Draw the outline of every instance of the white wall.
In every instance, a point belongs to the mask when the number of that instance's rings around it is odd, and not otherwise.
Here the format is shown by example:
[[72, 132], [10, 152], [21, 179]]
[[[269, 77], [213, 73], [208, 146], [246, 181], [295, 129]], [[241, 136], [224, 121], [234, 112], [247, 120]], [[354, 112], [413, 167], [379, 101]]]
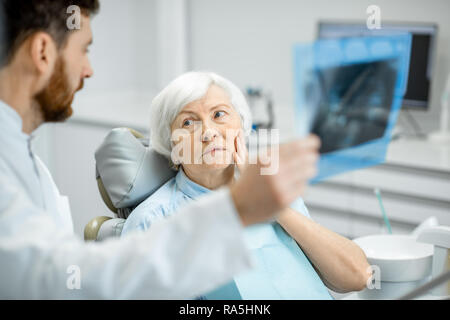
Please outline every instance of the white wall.
[[413, 112], [416, 118], [426, 131], [435, 129], [438, 124], [439, 102], [446, 75], [450, 70], [450, 1], [446, 0], [334, 0], [316, 0], [312, 1], [300, 0], [190, 0], [190, 69], [209, 69], [224, 75], [242, 88], [251, 85], [259, 85], [272, 90], [277, 111], [277, 121], [282, 137], [292, 130], [292, 124], [289, 120], [293, 112], [293, 81], [291, 48], [293, 43], [312, 41], [315, 37], [317, 19], [357, 19], [363, 21], [367, 19], [366, 8], [373, 3], [381, 8], [381, 19], [400, 21], [417, 21], [438, 23], [440, 28], [438, 40], [436, 72], [432, 89], [432, 106], [430, 112]]
[[156, 86], [157, 80], [155, 71], [157, 67], [155, 37], [156, 39], [156, 22], [155, 1], [141, 0], [126, 1], [114, 0], [105, 0], [100, 2], [100, 13], [92, 19], [93, 43], [90, 49], [90, 57], [94, 72], [94, 76], [86, 81], [84, 93], [99, 91], [147, 90]]

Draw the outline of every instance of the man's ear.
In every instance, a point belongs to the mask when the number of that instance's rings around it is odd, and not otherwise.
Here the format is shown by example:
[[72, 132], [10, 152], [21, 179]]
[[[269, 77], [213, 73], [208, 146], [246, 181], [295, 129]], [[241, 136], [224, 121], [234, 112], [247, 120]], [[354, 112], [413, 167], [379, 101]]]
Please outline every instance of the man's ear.
[[53, 71], [53, 70], [57, 56], [57, 50], [55, 42], [49, 34], [44, 32], [37, 32], [31, 36], [29, 46], [30, 44], [30, 54], [32, 63], [36, 71], [45, 78], [49, 78]]

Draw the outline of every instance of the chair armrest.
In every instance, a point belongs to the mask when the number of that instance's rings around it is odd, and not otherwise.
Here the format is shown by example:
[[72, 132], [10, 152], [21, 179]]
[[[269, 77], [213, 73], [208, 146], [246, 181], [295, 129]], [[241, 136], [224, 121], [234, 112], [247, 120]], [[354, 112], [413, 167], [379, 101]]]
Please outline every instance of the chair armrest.
[[108, 220], [113, 219], [110, 217], [102, 216], [98, 216], [89, 221], [87, 225], [85, 226], [84, 231], [84, 240], [87, 241], [93, 241], [97, 240], [97, 236], [100, 228], [103, 223]]

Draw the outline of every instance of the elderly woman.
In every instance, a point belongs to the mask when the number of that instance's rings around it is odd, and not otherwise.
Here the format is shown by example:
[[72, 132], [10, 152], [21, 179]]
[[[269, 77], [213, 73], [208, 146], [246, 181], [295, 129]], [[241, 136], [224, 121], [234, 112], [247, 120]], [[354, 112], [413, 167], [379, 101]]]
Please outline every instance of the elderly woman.
[[[251, 115], [244, 96], [233, 83], [214, 73], [189, 72], [172, 81], [151, 103], [151, 144], [156, 151], [167, 157], [178, 173], [151, 196], [135, 208], [127, 219], [122, 232], [123, 236], [134, 230], [145, 230], [158, 220], [176, 213], [179, 207], [203, 195], [233, 182], [239, 170], [243, 170], [247, 153], [244, 141], [251, 129]], [[254, 257], [255, 267], [252, 271], [236, 276], [234, 280], [200, 298], [213, 299], [333, 299], [326, 287], [338, 292], [356, 291], [364, 288], [370, 276], [370, 269], [363, 251], [351, 241], [319, 225], [312, 220], [301, 198], [279, 214], [277, 221], [249, 227], [245, 230], [246, 242]]]

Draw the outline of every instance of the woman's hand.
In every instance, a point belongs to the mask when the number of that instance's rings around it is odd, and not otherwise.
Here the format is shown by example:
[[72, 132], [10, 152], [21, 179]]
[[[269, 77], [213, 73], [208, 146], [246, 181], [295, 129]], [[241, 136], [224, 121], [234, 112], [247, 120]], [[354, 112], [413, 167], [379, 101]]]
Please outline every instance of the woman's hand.
[[248, 159], [248, 151], [246, 147], [243, 132], [241, 129], [235, 139], [235, 151], [233, 155], [234, 159], [234, 161], [236, 164], [240, 173], [242, 174], [245, 169], [247, 165]]
[[237, 211], [244, 226], [264, 222], [276, 217], [279, 212], [290, 205], [294, 200], [303, 195], [308, 181], [317, 174], [317, 168], [318, 152], [320, 145], [320, 140], [317, 136], [311, 135], [311, 136], [279, 145], [279, 149], [277, 155], [269, 155], [278, 161], [276, 173], [270, 174], [261, 174], [262, 170], [271, 164], [263, 164], [259, 160], [254, 165], [253, 161], [247, 164], [243, 173], [233, 186], [230, 187], [230, 192]]

